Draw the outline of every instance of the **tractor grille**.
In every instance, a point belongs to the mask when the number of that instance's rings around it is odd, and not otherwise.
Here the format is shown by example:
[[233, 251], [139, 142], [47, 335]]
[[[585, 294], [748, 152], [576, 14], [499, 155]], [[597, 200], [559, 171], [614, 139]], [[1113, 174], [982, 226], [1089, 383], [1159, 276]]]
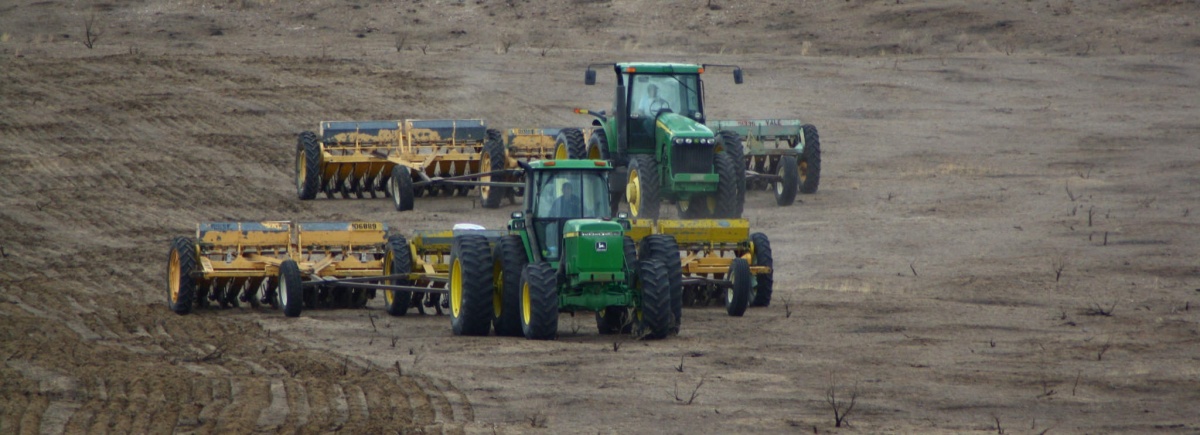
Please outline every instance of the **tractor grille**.
[[672, 172], [676, 174], [691, 173], [695, 173], [708, 174], [713, 172], [714, 150], [714, 146], [710, 145], [678, 145], [672, 147]]

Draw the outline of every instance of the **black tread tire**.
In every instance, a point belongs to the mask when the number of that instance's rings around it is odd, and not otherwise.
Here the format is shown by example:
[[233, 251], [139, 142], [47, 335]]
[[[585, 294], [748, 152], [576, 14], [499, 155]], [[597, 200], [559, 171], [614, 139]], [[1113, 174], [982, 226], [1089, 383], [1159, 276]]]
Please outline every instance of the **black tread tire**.
[[736, 215], [732, 217], [740, 217], [744, 210], [746, 187], [746, 171], [745, 152], [743, 140], [736, 132], [728, 131], [720, 131], [717, 136], [724, 153], [729, 156], [735, 168], [733, 172], [736, 180], [737, 193], [736, 198]]
[[726, 276], [731, 285], [726, 291], [725, 302], [725, 307], [729, 316], [740, 317], [744, 314], [749, 304], [751, 281], [749, 262], [742, 258], [735, 258], [730, 265], [729, 271]]
[[497, 243], [495, 259], [500, 262], [498, 269], [501, 275], [497, 281], [500, 285], [495, 294], [493, 301], [493, 314], [492, 323], [497, 336], [524, 336], [521, 324], [521, 277], [528, 260], [523, 241], [519, 235], [505, 235]]
[[641, 219], [657, 219], [659, 215], [660, 203], [660, 180], [657, 163], [652, 155], [639, 154], [631, 156], [629, 166], [629, 176], [627, 183], [625, 199], [628, 204], [630, 196], [629, 189], [636, 177], [638, 181], [639, 189], [636, 196], [641, 210], [636, 210], [632, 203], [629, 203], [630, 211], [633, 217]]
[[[385, 273], [390, 274], [403, 274], [412, 272], [413, 262], [412, 253], [405, 237], [401, 235], [390, 235], [387, 240], [387, 257]], [[390, 316], [405, 316], [412, 305], [413, 293], [408, 291], [394, 290], [384, 290], [385, 309]], [[408, 279], [391, 279], [392, 285], [412, 285]]]
[[805, 168], [800, 173], [800, 184], [799, 191], [803, 194], [814, 194], [818, 189], [820, 180], [821, 162], [820, 142], [817, 128], [809, 123], [801, 126], [804, 142], [804, 146], [798, 164], [804, 164]]
[[623, 236], [623, 248], [627, 272], [626, 281], [632, 284], [635, 280], [637, 275], [637, 243], [629, 236]]
[[524, 337], [531, 340], [551, 340], [556, 338], [558, 326], [558, 300], [556, 271], [546, 262], [530, 263], [523, 270], [521, 280], [521, 325]]
[[588, 145], [589, 155], [593, 148], [598, 149], [599, 153], [601, 159], [608, 161], [614, 166], [628, 166], [628, 157], [619, 151], [615, 151], [610, 150], [606, 132], [602, 126], [598, 126], [592, 133], [588, 140]]
[[673, 235], [655, 234], [643, 238], [639, 252], [639, 260], [657, 260], [663, 264], [668, 275], [671, 319], [671, 332], [678, 333], [682, 322], [682, 295], [683, 289], [682, 282], [683, 274], [679, 248], [676, 240]]
[[298, 265], [294, 260], [288, 259], [283, 262], [279, 267], [279, 287], [277, 292], [280, 296], [280, 304], [283, 308], [283, 312], [286, 317], [298, 317], [302, 311], [304, 290]]
[[451, 260], [450, 279], [452, 327], [455, 335], [483, 336], [489, 333], [491, 326], [494, 270], [491, 249], [485, 236], [477, 235], [454, 236]]
[[321, 189], [320, 173], [321, 147], [316, 134], [310, 131], [305, 131], [300, 133], [297, 140], [296, 155], [296, 170], [297, 192], [300, 200], [313, 200]]
[[393, 203], [396, 211], [409, 211], [413, 209], [414, 193], [412, 180], [408, 167], [401, 165], [395, 165], [392, 170], [391, 176], [389, 181], [391, 184]]
[[670, 298], [669, 279], [667, 269], [658, 259], [652, 259], [639, 263], [639, 279], [640, 301], [637, 314], [638, 323], [637, 334], [644, 339], [661, 339], [667, 337], [670, 333], [672, 321], [670, 311]]
[[799, 185], [799, 170], [796, 157], [791, 155], [781, 156], [779, 167], [780, 173], [782, 180], [775, 183], [775, 198], [778, 206], [788, 206], [794, 203]]
[[765, 266], [771, 268], [770, 272], [756, 276], [756, 284], [752, 290], [750, 301], [750, 306], [755, 307], [766, 307], [770, 305], [773, 289], [773, 259], [769, 239], [764, 233], [757, 232], [750, 235], [750, 239], [754, 248], [752, 253], [753, 263], [754, 266]]
[[568, 158], [574, 160], [589, 158], [588, 148], [581, 130], [577, 128], [562, 128], [555, 140], [555, 148], [557, 151], [561, 147], [565, 148]]
[[[738, 204], [739, 190], [737, 186], [738, 182], [736, 175], [737, 168], [734, 162], [728, 153], [718, 153], [715, 157], [715, 163], [714, 167], [719, 177], [716, 195], [716, 210], [715, 217], [720, 218], [741, 218], [741, 210]], [[741, 193], [744, 195], [744, 188]]]
[[[488, 128], [486, 141], [483, 147], [483, 152], [480, 165], [481, 171], [495, 171], [505, 169], [505, 159], [506, 153], [501, 131]], [[503, 199], [509, 195], [509, 187], [480, 186], [481, 201], [483, 208], [494, 209], [499, 208]], [[481, 181], [495, 181], [495, 177], [491, 176], [481, 177]]]
[[167, 290], [167, 299], [169, 308], [177, 314], [182, 315], [191, 313], [195, 305], [197, 286], [196, 280], [191, 274], [199, 268], [199, 262], [195, 244], [190, 238], [182, 237], [175, 237], [172, 241], [168, 257]]

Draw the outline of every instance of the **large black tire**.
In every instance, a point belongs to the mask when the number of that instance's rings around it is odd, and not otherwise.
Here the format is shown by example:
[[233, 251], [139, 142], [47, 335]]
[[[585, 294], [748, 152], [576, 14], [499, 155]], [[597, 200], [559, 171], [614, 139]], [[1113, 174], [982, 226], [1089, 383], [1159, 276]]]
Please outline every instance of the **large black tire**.
[[[480, 165], [481, 171], [495, 171], [505, 169], [506, 162], [505, 158], [506, 153], [501, 132], [493, 129], [488, 129]], [[490, 209], [498, 208], [504, 198], [508, 196], [510, 187], [479, 186], [483, 207]], [[492, 176], [484, 176], [479, 179], [484, 182], [499, 181], [505, 181]]]
[[716, 195], [716, 218], [741, 218], [741, 207], [739, 207], [739, 195], [744, 195], [744, 188], [739, 193], [738, 184], [738, 179], [736, 175], [738, 168], [728, 153], [718, 153], [715, 157], [715, 169], [719, 177]]
[[493, 289], [493, 263], [491, 250], [486, 237], [479, 235], [454, 236], [451, 259], [450, 276], [450, 300], [453, 331], [455, 335], [465, 335], [480, 336], [487, 335], [490, 330], [491, 324]]
[[717, 135], [717, 140], [724, 153], [729, 156], [735, 168], [733, 172], [735, 177], [737, 190], [735, 207], [736, 215], [731, 217], [740, 217], [744, 210], [746, 186], [746, 164], [744, 154], [744, 146], [742, 138], [736, 132], [728, 131], [720, 131]]
[[653, 156], [640, 154], [631, 156], [625, 197], [629, 204], [631, 214], [635, 217], [641, 219], [657, 219], [659, 215], [660, 201], [660, 180], [657, 163]]
[[[385, 272], [392, 275], [412, 273], [413, 263], [412, 254], [407, 241], [402, 235], [390, 235], [387, 240], [387, 248]], [[388, 314], [394, 316], [404, 316], [412, 305], [413, 292], [398, 290], [384, 290], [385, 307]], [[399, 278], [391, 280], [392, 285], [411, 285], [410, 280]]]
[[558, 301], [556, 272], [547, 262], [527, 264], [522, 274], [521, 281], [521, 325], [523, 334], [527, 339], [536, 340], [551, 340], [556, 338], [558, 325]]
[[296, 170], [297, 192], [300, 200], [313, 200], [321, 188], [320, 171], [321, 148], [316, 134], [310, 131], [304, 131], [298, 136], [296, 151]]
[[657, 260], [661, 262], [667, 273], [669, 288], [669, 298], [671, 317], [671, 332], [678, 333], [682, 322], [682, 265], [680, 257], [680, 251], [676, 239], [670, 235], [656, 234], [643, 238], [639, 252], [639, 260]]
[[167, 289], [168, 305], [171, 310], [180, 315], [189, 314], [195, 305], [197, 283], [192, 275], [199, 267], [198, 257], [195, 244], [191, 239], [183, 237], [173, 238], [168, 258]]
[[568, 158], [574, 160], [579, 159], [600, 158], [600, 155], [593, 156], [589, 156], [588, 148], [580, 129], [574, 128], [562, 128], [555, 141], [555, 159]]
[[603, 127], [599, 125], [592, 133], [587, 142], [588, 154], [592, 155], [597, 152], [601, 159], [608, 161], [614, 166], [628, 166], [628, 159], [624, 154], [618, 150], [610, 150], [607, 138], [607, 134]]
[[744, 258], [735, 258], [730, 265], [726, 278], [731, 285], [726, 291], [725, 304], [728, 315], [738, 317], [743, 315], [749, 303], [751, 284], [751, 278], [749, 264]]
[[752, 290], [750, 301], [750, 306], [757, 307], [767, 307], [770, 303], [773, 291], [773, 262], [772, 253], [768, 237], [762, 233], [752, 233], [750, 239], [753, 247], [752, 256], [754, 266], [764, 266], [772, 269], [770, 272], [756, 275], [756, 284]]
[[623, 249], [625, 258], [626, 274], [626, 281], [631, 284], [635, 281], [637, 274], [637, 246], [633, 239], [629, 236], [623, 236]]
[[646, 339], [661, 339], [667, 337], [670, 333], [672, 322], [670, 311], [670, 286], [667, 268], [657, 258], [639, 263], [639, 278], [640, 302], [635, 316], [638, 320], [638, 335]]
[[801, 127], [803, 136], [804, 144], [798, 164], [799, 173], [800, 193], [807, 194], [815, 193], [818, 189], [820, 180], [821, 162], [821, 157], [819, 135], [816, 127], [810, 124], [806, 124]]
[[796, 157], [791, 155], [781, 156], [779, 167], [782, 180], [775, 183], [775, 198], [778, 206], [788, 206], [793, 204], [796, 196], [799, 185], [799, 171]]
[[493, 314], [492, 323], [497, 335], [502, 336], [522, 336], [523, 332], [521, 324], [521, 277], [528, 260], [523, 241], [519, 235], [507, 235], [502, 237], [497, 245], [494, 255], [495, 259], [501, 263], [497, 268], [501, 275], [497, 281], [500, 285], [493, 298]]
[[395, 165], [392, 170], [391, 176], [389, 181], [391, 185], [392, 195], [395, 210], [400, 211], [409, 211], [413, 209], [414, 196], [412, 179], [408, 167], [403, 165]]
[[283, 307], [283, 312], [286, 317], [298, 317], [302, 312], [304, 290], [302, 284], [299, 267], [295, 261], [288, 259], [283, 262], [279, 268], [279, 287], [277, 293], [280, 297], [280, 301], [279, 305]]

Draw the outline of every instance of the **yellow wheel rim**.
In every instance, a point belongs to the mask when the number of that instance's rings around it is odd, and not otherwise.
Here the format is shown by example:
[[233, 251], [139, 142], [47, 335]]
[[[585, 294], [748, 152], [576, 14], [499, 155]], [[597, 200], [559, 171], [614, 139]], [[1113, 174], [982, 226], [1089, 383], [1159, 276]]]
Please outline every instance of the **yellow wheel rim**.
[[555, 159], [559, 160], [568, 159], [569, 157], [568, 151], [565, 143], [561, 143], [556, 146], [554, 155]]
[[170, 298], [173, 303], [178, 302], [180, 287], [181, 270], [179, 254], [177, 251], [172, 251], [169, 260], [169, 284]]
[[493, 299], [494, 316], [498, 318], [502, 315], [503, 307], [503, 271], [501, 270], [494, 274], [497, 278], [494, 286]]
[[629, 169], [629, 177], [626, 188], [626, 197], [630, 207], [631, 214], [636, 217], [639, 213], [641, 208], [640, 187], [640, 177], [637, 169]]
[[306, 177], [307, 170], [306, 161], [306, 157], [301, 153], [297, 159], [297, 183], [298, 187], [303, 187]]
[[530, 324], [532, 321], [531, 294], [528, 283], [523, 283], [522, 288], [521, 302], [522, 316], [524, 324]]
[[799, 177], [799, 182], [804, 183], [807, 177], [806, 178], [808, 163], [803, 161], [798, 163]]
[[601, 154], [600, 150], [598, 146], [593, 146], [588, 149], [588, 158], [595, 160], [601, 159]]
[[463, 292], [463, 283], [460, 260], [455, 259], [451, 267], [451, 286], [450, 293], [452, 316], [458, 317], [462, 308]]

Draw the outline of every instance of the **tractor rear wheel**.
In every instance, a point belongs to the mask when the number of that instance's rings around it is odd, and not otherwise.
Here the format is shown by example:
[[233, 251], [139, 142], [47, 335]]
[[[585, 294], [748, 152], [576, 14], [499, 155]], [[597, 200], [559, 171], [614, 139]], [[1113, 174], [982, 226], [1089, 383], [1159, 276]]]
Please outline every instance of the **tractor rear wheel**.
[[716, 195], [716, 218], [741, 218], [741, 209], [738, 196], [744, 194], [744, 189], [738, 190], [738, 179], [736, 175], [737, 167], [728, 153], [718, 153], [715, 157], [715, 169], [718, 175], [718, 185]]
[[464, 335], [483, 336], [488, 334], [491, 326], [490, 318], [493, 293], [493, 271], [494, 265], [486, 237], [478, 235], [455, 236], [452, 250], [450, 272], [450, 296], [453, 331], [455, 335]]
[[670, 235], [657, 234], [645, 237], [642, 241], [639, 260], [657, 260], [661, 262], [666, 270], [668, 279], [671, 317], [671, 332], [678, 333], [682, 322], [682, 267], [678, 245], [676, 239]]
[[744, 209], [746, 186], [746, 169], [747, 165], [744, 155], [745, 151], [742, 138], [736, 132], [728, 131], [720, 131], [717, 135], [717, 139], [724, 153], [729, 156], [735, 168], [734, 173], [737, 190], [735, 210], [737, 215], [731, 217], [740, 217]]
[[800, 193], [807, 194], [815, 193], [818, 189], [820, 179], [821, 159], [819, 135], [816, 127], [810, 124], [801, 125], [804, 143], [800, 158], [798, 165], [799, 173]]
[[640, 300], [636, 315], [638, 322], [638, 335], [647, 339], [662, 339], [669, 335], [672, 322], [670, 310], [670, 284], [667, 269], [663, 263], [656, 259], [641, 262], [639, 266]]
[[[581, 130], [574, 128], [562, 128], [555, 141], [555, 159], [590, 159], [587, 145], [584, 140]], [[597, 154], [596, 158], [600, 158]]]
[[782, 180], [775, 183], [775, 198], [778, 206], [788, 206], [794, 203], [799, 183], [799, 171], [795, 156], [788, 155], [782, 156], [779, 167], [781, 174]]
[[[505, 149], [501, 132], [493, 129], [488, 129], [480, 165], [481, 171], [496, 171], [505, 169]], [[503, 198], [508, 196], [509, 187], [496, 187], [484, 185], [480, 187], [483, 208], [495, 209], [499, 207]], [[491, 182], [499, 178], [491, 175], [479, 177], [481, 182]]]
[[177, 237], [173, 239], [168, 258], [168, 277], [167, 288], [168, 304], [171, 310], [181, 315], [190, 313], [194, 306], [197, 283], [192, 273], [198, 269], [198, 257], [195, 245], [190, 238]]
[[494, 256], [500, 263], [497, 268], [501, 273], [496, 282], [501, 286], [494, 292], [493, 301], [493, 316], [492, 323], [497, 335], [502, 336], [522, 336], [521, 315], [521, 277], [528, 260], [521, 237], [517, 235], [506, 235], [501, 238], [497, 246]]
[[550, 340], [556, 338], [558, 322], [558, 302], [556, 271], [546, 262], [527, 264], [523, 271], [521, 279], [521, 325], [524, 336], [528, 339], [535, 340]]
[[640, 154], [631, 156], [628, 171], [628, 177], [625, 196], [630, 208], [630, 212], [634, 217], [642, 219], [657, 219], [659, 215], [660, 201], [660, 183], [657, 163], [653, 156]]
[[313, 200], [320, 189], [320, 167], [321, 149], [316, 134], [310, 131], [304, 131], [298, 136], [296, 151], [296, 169], [297, 191], [300, 200]]
[[614, 152], [610, 150], [606, 132], [602, 126], [595, 129], [588, 139], [588, 155], [599, 155], [599, 158], [610, 162], [614, 166], [624, 166], [628, 165], [628, 158], [620, 151]]
[[408, 167], [401, 165], [395, 165], [392, 170], [390, 181], [394, 206], [396, 211], [408, 211], [413, 209], [413, 201], [414, 195], [412, 179]]
[[751, 279], [749, 263], [744, 258], [735, 258], [730, 265], [726, 278], [731, 286], [726, 290], [725, 305], [728, 315], [736, 317], [742, 316], [748, 306], [751, 286]]
[[[387, 240], [387, 250], [384, 271], [388, 274], [402, 274], [411, 273], [413, 260], [407, 241], [402, 235], [390, 235]], [[386, 311], [390, 316], [405, 316], [412, 303], [413, 292], [398, 290], [385, 290], [384, 295]], [[412, 285], [408, 279], [397, 278], [390, 281], [394, 285]]]
[[769, 306], [771, 300], [773, 289], [773, 261], [771, 249], [768, 237], [762, 233], [753, 233], [750, 237], [753, 248], [752, 257], [754, 266], [764, 266], [772, 269], [768, 273], [760, 274], [755, 277], [757, 282], [751, 292], [750, 302], [750, 306], [759, 307], [765, 307]]
[[280, 296], [279, 305], [283, 307], [283, 312], [286, 317], [298, 317], [302, 310], [304, 289], [303, 289], [299, 267], [294, 260], [288, 259], [283, 262], [279, 268], [279, 287], [277, 293]]

